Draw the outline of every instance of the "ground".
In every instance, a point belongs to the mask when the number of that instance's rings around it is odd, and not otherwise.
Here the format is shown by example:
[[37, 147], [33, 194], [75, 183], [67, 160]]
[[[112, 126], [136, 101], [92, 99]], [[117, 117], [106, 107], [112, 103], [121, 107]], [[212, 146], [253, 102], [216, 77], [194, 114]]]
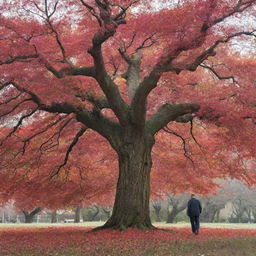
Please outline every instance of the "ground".
[[162, 230], [146, 231], [140, 231], [132, 229], [125, 232], [113, 231], [105, 230], [97, 232], [88, 232], [91, 228], [82, 224], [76, 225], [72, 224], [58, 225], [39, 225], [0, 225], [0, 256], [86, 256], [170, 256], [236, 256], [256, 256], [256, 224], [220, 224], [216, 225], [203, 224], [199, 236], [191, 234], [188, 224], [168, 225], [168, 232]]

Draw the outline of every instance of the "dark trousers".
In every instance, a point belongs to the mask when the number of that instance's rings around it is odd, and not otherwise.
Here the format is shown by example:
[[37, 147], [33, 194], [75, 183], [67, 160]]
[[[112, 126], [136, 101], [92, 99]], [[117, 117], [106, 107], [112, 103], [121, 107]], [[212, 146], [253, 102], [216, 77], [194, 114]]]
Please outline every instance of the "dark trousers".
[[192, 232], [194, 233], [198, 231], [199, 231], [200, 226], [199, 217], [200, 216], [190, 216], [189, 215], [191, 224]]

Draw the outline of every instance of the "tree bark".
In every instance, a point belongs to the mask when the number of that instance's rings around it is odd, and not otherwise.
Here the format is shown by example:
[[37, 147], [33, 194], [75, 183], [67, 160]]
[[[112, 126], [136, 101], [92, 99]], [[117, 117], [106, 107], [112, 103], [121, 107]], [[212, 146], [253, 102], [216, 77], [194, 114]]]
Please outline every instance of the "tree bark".
[[53, 212], [52, 210], [51, 217], [51, 223], [57, 223], [57, 212], [55, 209]]
[[31, 212], [23, 211], [23, 213], [25, 217], [25, 223], [32, 223], [33, 221], [33, 217], [42, 210], [39, 206], [38, 208], [36, 208], [32, 211]]
[[79, 207], [75, 209], [75, 214], [74, 223], [80, 223], [80, 217], [81, 213], [80, 215], [81, 211], [81, 207]]
[[174, 208], [170, 211], [168, 211], [167, 219], [166, 223], [174, 223], [174, 220], [177, 215], [179, 212], [177, 209], [178, 208]]
[[102, 207], [102, 209], [105, 214], [108, 220], [110, 218], [111, 214], [111, 209]]
[[156, 217], [156, 222], [161, 222], [160, 214], [161, 208], [161, 204], [159, 204], [155, 203], [154, 205], [153, 203], [153, 207], [155, 211]]
[[126, 230], [127, 228], [132, 227], [144, 230], [147, 229], [154, 229], [150, 219], [149, 203], [150, 191], [150, 173], [152, 165], [151, 152], [154, 141], [153, 136], [138, 132], [135, 129], [127, 133], [121, 147], [118, 151], [119, 163], [119, 177], [116, 190], [116, 195], [112, 215], [105, 225], [100, 228], [110, 228], [122, 230]]

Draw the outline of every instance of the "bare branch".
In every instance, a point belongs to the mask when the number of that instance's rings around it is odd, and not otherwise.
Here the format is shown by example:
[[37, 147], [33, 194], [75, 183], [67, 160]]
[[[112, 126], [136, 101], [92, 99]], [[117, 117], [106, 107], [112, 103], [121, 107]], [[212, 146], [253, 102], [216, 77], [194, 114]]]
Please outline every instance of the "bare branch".
[[125, 50], [126, 52], [128, 48], [129, 49], [132, 45], [134, 41], [137, 34], [135, 31], [132, 37], [132, 38], [127, 46], [126, 47], [124, 42]]
[[25, 139], [23, 142], [23, 146], [22, 153], [23, 154], [25, 153], [27, 144], [34, 138], [39, 135], [40, 135], [49, 130], [49, 129], [57, 124], [67, 116], [63, 116], [65, 117], [61, 117], [48, 125], [44, 128], [38, 132]]
[[30, 101], [32, 101], [32, 98], [27, 98], [23, 100], [18, 103], [18, 104], [11, 108], [11, 110], [10, 110], [5, 113], [0, 115], [0, 118], [10, 114], [11, 113], [16, 110], [19, 106], [25, 102]]
[[244, 1], [239, 0], [238, 1], [237, 5], [233, 8], [233, 10], [219, 18], [218, 18], [215, 20], [213, 22], [211, 26], [215, 25], [216, 24], [221, 22], [227, 18], [237, 13], [241, 13], [242, 12], [253, 5], [255, 2], [255, 0], [251, 0], [243, 2]]
[[23, 7], [23, 11], [24, 10], [28, 13], [34, 14], [35, 15], [43, 19], [44, 21], [46, 19], [44, 15], [43, 16], [44, 13], [44, 11], [41, 11], [42, 10], [37, 7], [38, 5], [35, 4], [35, 1], [34, 3], [37, 9], [40, 10], [43, 14], [41, 14], [30, 9], [26, 9], [23, 5], [22, 9]]
[[193, 120], [191, 120], [190, 123], [190, 134], [195, 143], [201, 148], [201, 146], [198, 142], [194, 135], [193, 130]]
[[127, 46], [123, 40], [123, 46], [118, 49], [119, 52], [123, 59], [129, 64], [130, 62], [130, 58], [126, 53], [126, 51], [130, 48], [134, 41], [136, 36], [136, 32], [135, 32], [132, 37], [129, 43], [128, 44]]
[[5, 105], [19, 98], [23, 93], [22, 92], [17, 95], [9, 99], [4, 102], [0, 102], [0, 105]]
[[49, 18], [51, 18], [54, 14], [56, 12], [59, 1], [57, 0], [54, 5], [52, 12], [49, 14]]
[[182, 141], [183, 148], [184, 154], [185, 157], [189, 160], [190, 160], [194, 167], [194, 163], [190, 156], [189, 157], [186, 145], [186, 140], [179, 134], [178, 133], [171, 130], [167, 127], [162, 129], [164, 130], [164, 131], [177, 137], [181, 139]]
[[39, 108], [37, 108], [33, 110], [27, 114], [21, 117], [18, 122], [14, 127], [10, 133], [0, 142], [0, 146], [2, 146], [5, 141], [14, 134], [17, 130], [22, 124], [23, 120], [33, 115], [38, 109]]
[[58, 175], [59, 171], [60, 173], [61, 168], [62, 168], [67, 164], [69, 157], [70, 154], [75, 145], [78, 143], [79, 139], [85, 132], [88, 128], [86, 127], [82, 127], [79, 131], [75, 136], [72, 142], [69, 146], [66, 153], [64, 161], [51, 176], [51, 178], [52, 178], [57, 175]]
[[[70, 62], [67, 60], [66, 53], [65, 49], [60, 39], [59, 33], [58, 32], [53, 25], [50, 19], [50, 16], [47, 15], [47, 20], [46, 18], [49, 27], [53, 33], [55, 37], [57, 43], [61, 51], [63, 59], [63, 61], [70, 65]], [[53, 15], [52, 13], [51, 17]]]
[[18, 85], [16, 82], [12, 81], [8, 83], [10, 84], [8, 85], [10, 85], [14, 86], [17, 90], [21, 92], [25, 92], [27, 94], [31, 96], [31, 99], [29, 99], [38, 105], [38, 106], [43, 105], [40, 98], [34, 93], [31, 91]]
[[0, 65], [4, 65], [11, 64], [17, 61], [23, 62], [24, 61], [29, 61], [27, 60], [37, 58], [40, 56], [37, 54], [30, 54], [32, 55], [16, 56], [12, 57], [9, 59], [4, 61], [0, 61]]
[[102, 22], [100, 18], [97, 14], [94, 8], [88, 4], [87, 3], [86, 4], [84, 0], [80, 0], [80, 1], [89, 11], [96, 19], [97, 20], [99, 25], [102, 26]]
[[215, 54], [216, 54], [214, 50], [221, 44], [229, 42], [232, 39], [239, 36], [245, 35], [252, 36], [256, 37], [255, 32], [255, 30], [249, 32], [245, 31], [240, 32], [233, 34], [229, 36], [224, 39], [217, 40], [214, 44], [200, 54], [193, 62], [189, 64], [185, 64], [183, 68], [181, 64], [180, 68], [179, 65], [175, 67], [176, 66], [172, 66], [171, 68], [166, 67], [168, 68], [163, 72], [170, 71], [174, 71], [177, 73], [181, 72], [183, 70], [195, 71], [200, 64], [211, 56], [215, 56]]
[[[137, 52], [138, 51], [142, 49], [148, 48], [152, 46], [152, 45], [156, 43], [155, 39], [154, 41], [153, 38], [153, 37], [155, 34], [148, 36], [141, 44], [139, 47], [137, 47], [135, 51]], [[146, 43], [149, 42], [149, 44]]]
[[70, 123], [73, 118], [70, 118], [66, 121], [65, 121], [63, 125], [61, 125], [60, 129], [51, 136], [43, 143], [40, 145], [39, 150], [47, 150], [50, 148], [47, 148], [44, 146], [48, 144], [48, 147], [50, 144], [51, 146], [53, 142], [52, 142], [49, 144], [48, 143], [53, 140], [54, 137], [57, 136], [56, 140], [56, 144], [53, 146], [57, 145], [55, 146], [59, 145], [59, 139], [61, 135], [62, 132], [66, 126]]
[[236, 81], [234, 76], [222, 76], [219, 74], [218, 73], [213, 67], [207, 65], [202, 63], [203, 64], [198, 65], [201, 66], [201, 67], [209, 70], [220, 80], [228, 80], [230, 79], [234, 82], [232, 83], [237, 83], [237, 81]]
[[112, 75], [112, 79], [114, 79], [117, 73], [120, 66], [120, 64], [116, 64], [114, 59], [112, 55], [111, 58], [111, 59], [109, 63], [105, 63], [110, 65], [113, 66], [114, 70]]
[[122, 6], [117, 4], [111, 6], [118, 6], [121, 10], [119, 14], [118, 14], [114, 17], [114, 21], [118, 22], [121, 18], [125, 18], [127, 10], [133, 5], [137, 3], [138, 2], [140, 1], [138, 0], [134, 0], [136, 1], [133, 1], [128, 5], [125, 7]]

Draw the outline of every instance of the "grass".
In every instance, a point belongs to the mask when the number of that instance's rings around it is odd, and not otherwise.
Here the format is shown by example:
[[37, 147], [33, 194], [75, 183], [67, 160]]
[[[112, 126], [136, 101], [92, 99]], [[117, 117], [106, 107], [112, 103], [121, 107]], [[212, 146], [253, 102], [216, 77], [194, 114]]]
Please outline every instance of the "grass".
[[[0, 229], [12, 228], [37, 227], [37, 228], [54, 227], [95, 227], [103, 225], [106, 222], [98, 221], [94, 221], [96, 222], [92, 222], [70, 223], [34, 223], [30, 224], [20, 223], [19, 224], [13, 223], [0, 223]], [[203, 223], [202, 222], [201, 227], [210, 228], [218, 228], [237, 229], [256, 229], [256, 223]], [[190, 227], [190, 224], [187, 222], [172, 223], [160, 222], [156, 222], [152, 224], [157, 227], [172, 228], [177, 228]]]
[[203, 224], [200, 234], [198, 236], [191, 234], [188, 224], [171, 224], [165, 225], [161, 222], [159, 226], [168, 228], [172, 232], [166, 232], [161, 230], [151, 231], [140, 231], [132, 229], [125, 232], [106, 230], [91, 233], [88, 224], [75, 224], [53, 224], [47, 225], [43, 224], [23, 225], [12, 224], [8, 225], [4, 224], [0, 225], [0, 256], [103, 256], [256, 256], [256, 226], [253, 224], [250, 225], [246, 224]]

